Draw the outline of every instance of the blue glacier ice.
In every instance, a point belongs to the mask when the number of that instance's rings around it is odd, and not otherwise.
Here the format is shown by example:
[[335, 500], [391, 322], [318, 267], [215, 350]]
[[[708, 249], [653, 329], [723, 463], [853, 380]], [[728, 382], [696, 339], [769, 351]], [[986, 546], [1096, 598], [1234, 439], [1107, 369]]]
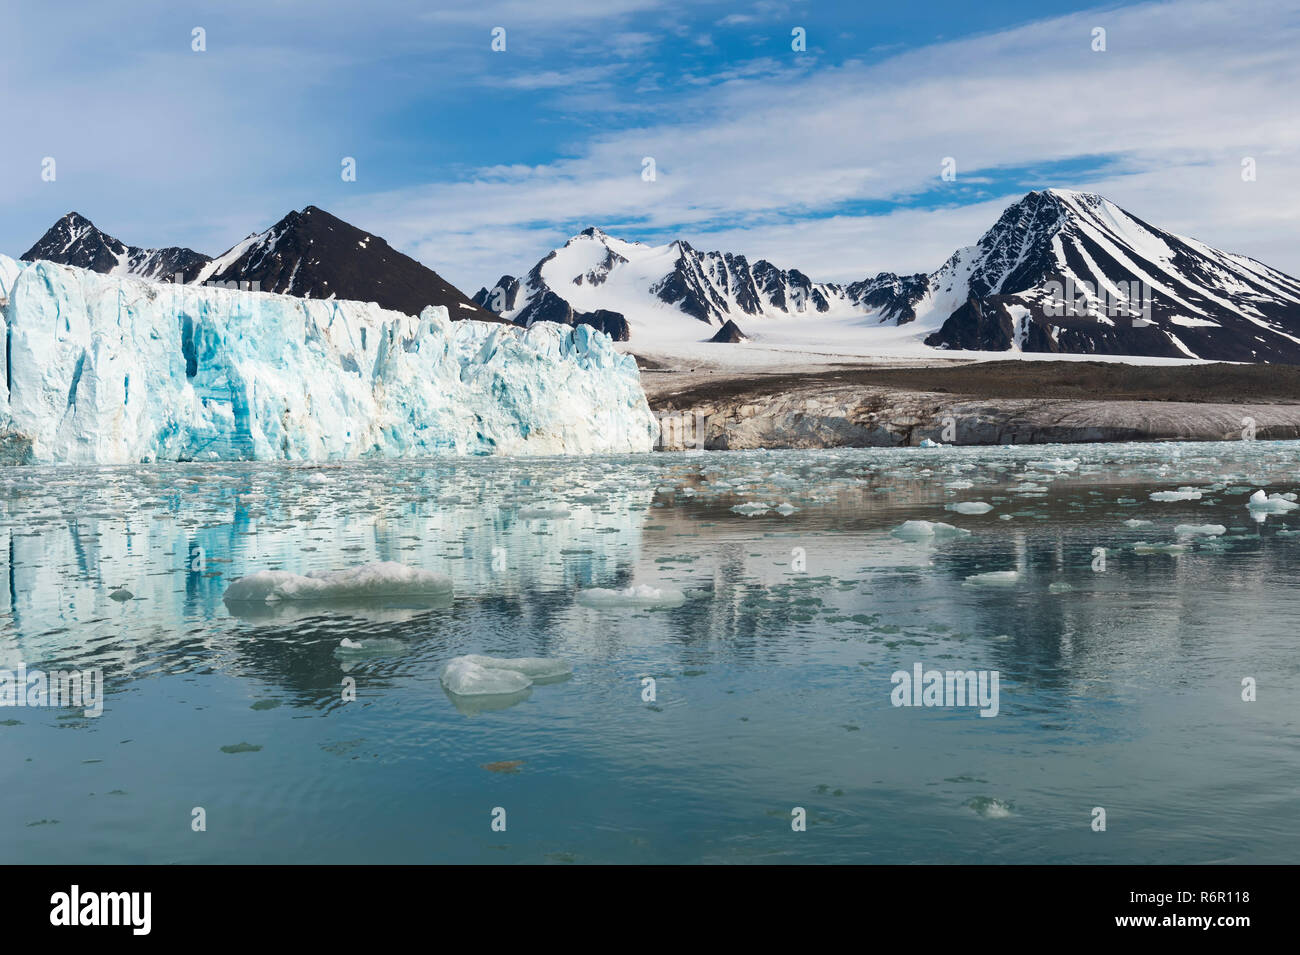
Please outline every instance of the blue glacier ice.
[[589, 327], [541, 323], [525, 329], [473, 321], [451, 322], [444, 307], [428, 307], [416, 318], [367, 303], [321, 300], [211, 287], [153, 283], [44, 262], [26, 263], [0, 256], [0, 298], [6, 345], [4, 387], [0, 391], [0, 462], [118, 464], [169, 460], [331, 460], [452, 454], [552, 454], [650, 451], [658, 431], [632, 357], [618, 354], [607, 336]]

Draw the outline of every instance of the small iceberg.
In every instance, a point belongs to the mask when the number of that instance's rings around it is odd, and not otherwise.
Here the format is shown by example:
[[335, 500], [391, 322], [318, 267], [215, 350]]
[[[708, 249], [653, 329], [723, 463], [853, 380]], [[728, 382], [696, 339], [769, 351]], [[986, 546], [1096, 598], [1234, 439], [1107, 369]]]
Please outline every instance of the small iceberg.
[[1014, 815], [1014, 804], [991, 797], [981, 796], [967, 801], [966, 806], [981, 817], [989, 819], [1002, 819], [1009, 818]]
[[1039, 471], [1066, 472], [1077, 470], [1080, 464], [1080, 460], [1076, 458], [1057, 458], [1026, 462], [1026, 468]]
[[901, 540], [916, 541], [935, 540], [970, 535], [970, 531], [942, 522], [933, 522], [922, 520], [910, 520], [891, 531], [891, 535]]
[[993, 505], [980, 501], [967, 501], [965, 502], [958, 502], [945, 505], [945, 509], [958, 513], [966, 515], [978, 515], [987, 513], [993, 509]]
[[1227, 529], [1224, 525], [1218, 524], [1205, 524], [1201, 525], [1183, 524], [1179, 524], [1174, 529], [1176, 534], [1180, 536], [1217, 536], [1225, 534]]
[[1193, 488], [1184, 487], [1174, 491], [1164, 491], [1154, 492], [1149, 495], [1149, 499], [1153, 501], [1165, 502], [1199, 500], [1202, 496], [1202, 492]]
[[670, 608], [680, 606], [686, 602], [686, 597], [683, 592], [674, 588], [658, 588], [645, 585], [639, 585], [620, 590], [597, 588], [579, 591], [577, 601], [585, 606], [597, 608]]
[[1133, 551], [1138, 554], [1148, 555], [1155, 554], [1166, 554], [1175, 555], [1183, 553], [1189, 549], [1189, 545], [1176, 543], [1170, 544], [1159, 545], [1146, 542], [1140, 542], [1133, 545]]
[[569, 509], [559, 506], [526, 506], [519, 510], [517, 516], [521, 519], [566, 519], [572, 516]]
[[1296, 503], [1296, 496], [1292, 494], [1276, 494], [1268, 495], [1262, 490], [1257, 490], [1251, 496], [1247, 504], [1249, 510], [1263, 514], [1274, 513], [1285, 513], [1300, 508], [1300, 503]]
[[461, 696], [484, 695], [508, 695], [527, 689], [536, 683], [555, 682], [572, 675], [572, 667], [563, 660], [548, 658], [498, 658], [482, 655], [465, 655], [451, 659], [444, 667], [441, 674], [442, 685], [450, 692]]
[[474, 715], [480, 712], [506, 709], [528, 698], [534, 685], [558, 682], [572, 675], [572, 667], [563, 660], [547, 658], [498, 658], [482, 655], [463, 655], [445, 663], [440, 676], [441, 684], [457, 710], [466, 715]]
[[988, 586], [997, 587], [1014, 585], [1020, 581], [1020, 571], [1004, 571], [988, 572], [965, 577], [964, 586]]
[[238, 578], [228, 587], [222, 599], [227, 603], [275, 603], [281, 601], [321, 601], [418, 596], [440, 596], [452, 593], [452, 580], [446, 575], [409, 567], [395, 562], [378, 562], [338, 571], [316, 572], [300, 575], [286, 571], [261, 571]]
[[935, 448], [944, 447], [944, 445], [929, 438], [923, 438], [919, 444], [919, 447], [924, 448]]
[[402, 641], [390, 638], [367, 639], [359, 641], [355, 641], [349, 638], [343, 638], [334, 651], [335, 655], [344, 658], [349, 658], [386, 655], [403, 652], [408, 646]]

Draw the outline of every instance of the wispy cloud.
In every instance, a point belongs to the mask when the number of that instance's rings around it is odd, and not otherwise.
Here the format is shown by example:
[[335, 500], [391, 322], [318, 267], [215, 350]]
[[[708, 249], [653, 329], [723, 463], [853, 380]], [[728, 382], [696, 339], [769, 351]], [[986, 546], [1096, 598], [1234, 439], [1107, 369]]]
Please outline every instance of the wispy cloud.
[[[814, 11], [806, 5], [716, 3], [693, 9], [646, 0], [579, 0], [561, 16], [530, 0], [485, 0], [466, 8], [427, 10], [396, 0], [344, 5], [304, 18], [305, 5], [232, 0], [207, 16], [139, 17], [136, 31], [119, 30], [122, 11], [86, 1], [56, 21], [40, 7], [19, 7], [5, 24], [10, 43], [0, 65], [10, 137], [0, 155], [0, 242], [18, 253], [60, 212], [76, 207], [134, 243], [187, 243], [211, 252], [309, 201], [324, 206], [416, 254], [458, 284], [471, 288], [527, 268], [556, 243], [589, 224], [655, 240], [677, 233], [697, 244], [761, 255], [825, 279], [853, 279], [875, 271], [931, 269], [956, 247], [973, 241], [1006, 201], [1032, 187], [1097, 188], [1144, 218], [1299, 273], [1300, 163], [1293, 91], [1300, 79], [1300, 13], [1283, 0], [1250, 0], [1230, 6], [1198, 0], [1103, 8], [941, 42], [877, 29], [853, 3], [837, 8], [835, 29], [812, 27], [808, 54], [789, 50], [789, 25]], [[190, 19], [208, 20], [208, 53], [190, 51]], [[359, 181], [344, 185], [337, 174], [342, 156], [358, 158]], [[59, 157], [58, 184], [38, 180], [40, 157]], [[508, 28], [509, 53], [491, 52], [490, 29]], [[1239, 163], [1247, 155], [1258, 163], [1258, 181], [1242, 182]], [[945, 156], [956, 161], [957, 182], [939, 179]], [[1107, 51], [1092, 51], [1093, 28], [1107, 30]], [[645, 156], [655, 159], [655, 181], [641, 178]]]
[[[976, 218], [990, 224], [996, 210], [980, 205], [956, 215], [902, 208], [885, 217], [843, 214], [843, 205], [874, 199], [903, 203], [941, 189], [940, 161], [953, 156], [960, 182], [998, 184], [997, 171], [1088, 154], [1115, 157], [1105, 180], [1038, 183], [1103, 189], [1137, 213], [1247, 252], [1267, 252], [1278, 266], [1300, 271], [1300, 256], [1287, 248], [1300, 216], [1293, 97], [1300, 66], [1292, 55], [1300, 30], [1289, 4], [1254, 3], [1249, 14], [1212, 3], [1167, 3], [1050, 19], [1012, 30], [913, 50], [876, 64], [849, 62], [803, 75], [723, 70], [729, 80], [682, 99], [676, 109], [685, 119], [592, 135], [576, 157], [541, 164], [504, 179], [485, 170], [469, 180], [365, 197], [351, 207], [412, 245], [434, 240], [431, 233], [491, 231], [510, 246], [527, 245], [513, 234], [538, 236], [537, 258], [564, 225], [600, 224], [651, 233], [674, 228], [696, 241], [714, 240], [748, 252], [756, 235], [772, 255], [820, 276], [850, 278], [869, 270], [936, 266], [947, 251], [977, 238]], [[472, 255], [453, 265], [456, 274], [501, 272], [504, 263]], [[1241, 182], [1240, 159], [1254, 155], [1262, 170], [1258, 182]], [[639, 178], [642, 156], [655, 157], [659, 179], [649, 184]], [[1093, 26], [1108, 29], [1108, 51], [1091, 50]], [[843, 254], [845, 243], [874, 249], [873, 257]], [[836, 227], [797, 221], [799, 216], [832, 217]], [[935, 229], [946, 234], [943, 246], [927, 240]], [[961, 236], [943, 222], [971, 228]]]

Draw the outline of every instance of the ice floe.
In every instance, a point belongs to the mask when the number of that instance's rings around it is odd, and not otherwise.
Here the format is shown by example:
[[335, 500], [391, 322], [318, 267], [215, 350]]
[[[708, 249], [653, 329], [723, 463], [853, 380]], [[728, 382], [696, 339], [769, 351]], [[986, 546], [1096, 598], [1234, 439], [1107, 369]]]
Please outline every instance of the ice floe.
[[970, 535], [970, 531], [942, 522], [933, 522], [922, 520], [908, 520], [891, 532], [892, 536], [904, 540], [918, 541], [923, 540], [932, 540]]
[[589, 607], [604, 608], [670, 608], [682, 605], [686, 600], [685, 594], [680, 590], [668, 587], [658, 588], [645, 585], [638, 585], [619, 590], [595, 588], [580, 591], [577, 597], [578, 602]]
[[1138, 554], [1148, 555], [1153, 554], [1167, 554], [1174, 555], [1184, 553], [1189, 549], [1189, 545], [1176, 543], [1164, 544], [1153, 544], [1146, 542], [1138, 542], [1133, 545], [1133, 551]]
[[1167, 502], [1197, 500], [1201, 499], [1202, 495], [1202, 491], [1192, 488], [1183, 487], [1175, 491], [1160, 491], [1151, 493], [1149, 497], [1151, 501]]
[[260, 571], [237, 579], [225, 590], [224, 599], [227, 603], [352, 600], [381, 597], [425, 596], [451, 594], [453, 585], [449, 576], [392, 562], [377, 562], [337, 571], [315, 571], [304, 575], [276, 570]]
[[1300, 508], [1300, 503], [1297, 503], [1295, 494], [1276, 494], [1268, 495], [1262, 490], [1257, 490], [1249, 499], [1247, 506], [1250, 510], [1262, 513], [1285, 513]]
[[1185, 524], [1180, 524], [1175, 527], [1175, 533], [1180, 536], [1216, 536], [1225, 534], [1227, 529], [1223, 524], [1205, 524], [1201, 525]]
[[1020, 571], [1011, 570], [1009, 571], [1001, 571], [989, 572], [967, 576], [964, 582], [964, 586], [988, 586], [997, 587], [1014, 585], [1020, 581]]

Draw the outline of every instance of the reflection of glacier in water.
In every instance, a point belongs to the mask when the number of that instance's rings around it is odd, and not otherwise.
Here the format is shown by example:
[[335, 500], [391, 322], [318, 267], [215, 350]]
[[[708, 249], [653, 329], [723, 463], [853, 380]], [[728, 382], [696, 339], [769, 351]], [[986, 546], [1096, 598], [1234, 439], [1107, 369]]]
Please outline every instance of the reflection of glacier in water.
[[[103, 667], [108, 695], [103, 717], [82, 720], [57, 710], [0, 709], [0, 754], [26, 776], [0, 798], [7, 838], [19, 859], [94, 861], [317, 861], [340, 826], [362, 836], [347, 861], [695, 861], [1277, 861], [1294, 856], [1295, 756], [1287, 744], [1295, 711], [1282, 689], [1296, 682], [1294, 571], [1300, 511], [1247, 507], [1256, 490], [1284, 497], [1299, 489], [1300, 445], [1256, 442], [1234, 444], [720, 453], [611, 458], [360, 463], [327, 466], [195, 465], [99, 469], [11, 469], [0, 474], [7, 586], [0, 600], [0, 665]], [[258, 570], [331, 571], [382, 560], [446, 574], [455, 582], [451, 599], [357, 601], [233, 611], [221, 599], [232, 580]], [[438, 683], [446, 661], [465, 654], [564, 659], [574, 678], [496, 707], [455, 706]], [[995, 720], [954, 709], [893, 709], [889, 674], [915, 665], [1000, 671], [1002, 700]], [[684, 592], [680, 606], [589, 606], [580, 591], [635, 587]], [[225, 835], [189, 840], [188, 809], [203, 799], [235, 821]], [[483, 805], [519, 808], [507, 836], [478, 824]], [[1091, 807], [1106, 806], [1122, 840], [1090, 831]], [[790, 807], [809, 808], [809, 832], [790, 832]], [[985, 574], [1004, 574], [1002, 587], [962, 585]], [[1258, 682], [1258, 700], [1241, 701], [1243, 678]]]
[[[458, 594], [513, 599], [605, 577], [639, 541], [639, 513], [649, 505], [651, 489], [605, 481], [603, 466], [592, 466], [569, 507], [535, 516], [537, 495], [548, 493], [545, 474], [562, 466], [552, 461], [527, 478], [512, 466], [480, 467], [472, 462], [455, 465], [181, 465], [142, 469], [24, 469], [5, 472], [9, 586], [0, 607], [10, 616], [4, 660], [60, 657], [75, 652], [103, 655], [109, 642], [119, 655], [112, 665], [128, 668], [181, 638], [184, 623], [235, 617], [273, 621], [314, 616], [328, 609], [370, 620], [397, 621], [426, 608], [421, 601], [344, 602], [333, 608], [285, 605], [231, 610], [221, 603], [226, 588], [238, 577], [261, 570], [328, 571], [378, 561], [391, 561], [451, 575]], [[129, 590], [134, 598], [126, 604], [109, 596], [117, 587]], [[585, 468], [566, 467], [571, 476]]]

